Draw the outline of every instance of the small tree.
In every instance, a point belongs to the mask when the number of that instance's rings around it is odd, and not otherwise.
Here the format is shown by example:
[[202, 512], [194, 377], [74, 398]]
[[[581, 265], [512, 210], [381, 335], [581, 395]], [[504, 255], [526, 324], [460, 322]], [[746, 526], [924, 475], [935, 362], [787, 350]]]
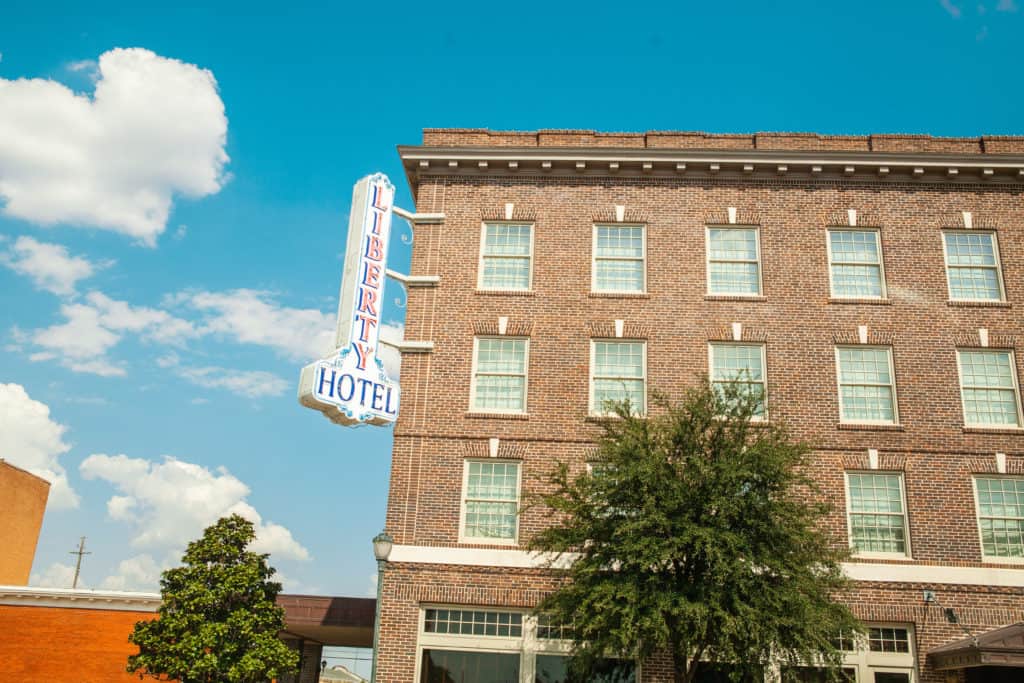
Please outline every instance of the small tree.
[[833, 598], [847, 586], [840, 563], [848, 554], [832, 543], [820, 524], [827, 510], [805, 468], [810, 448], [793, 440], [785, 427], [777, 422], [753, 422], [760, 400], [741, 382], [713, 387], [705, 381], [675, 405], [659, 398], [660, 413], [647, 418], [634, 415], [627, 404], [613, 406], [615, 416], [605, 421], [592, 472], [572, 476], [566, 463], [559, 464], [539, 502], [556, 511], [555, 524], [532, 539], [532, 549], [575, 558], [569, 568], [560, 570], [565, 582], [537, 608], [554, 620], [571, 626], [575, 643], [572, 667], [582, 680], [592, 679], [601, 659], [610, 656], [645, 659], [657, 653], [669, 653], [676, 683], [691, 683], [710, 662], [726, 665], [733, 680], [760, 676], [770, 664], [835, 667], [841, 663], [838, 635], [852, 636], [862, 629], [849, 610]]
[[182, 683], [245, 683], [270, 680], [297, 669], [298, 655], [279, 639], [278, 634], [284, 627], [284, 612], [275, 602], [282, 585], [270, 580], [276, 571], [267, 564], [268, 555], [245, 551], [255, 536], [253, 524], [236, 514], [222, 519], [205, 530], [202, 538], [190, 543], [183, 557], [183, 566], [164, 571], [161, 580], [161, 605], [158, 619], [138, 622], [128, 640], [141, 650], [128, 658], [128, 671], [148, 675], [161, 680], [176, 680]]

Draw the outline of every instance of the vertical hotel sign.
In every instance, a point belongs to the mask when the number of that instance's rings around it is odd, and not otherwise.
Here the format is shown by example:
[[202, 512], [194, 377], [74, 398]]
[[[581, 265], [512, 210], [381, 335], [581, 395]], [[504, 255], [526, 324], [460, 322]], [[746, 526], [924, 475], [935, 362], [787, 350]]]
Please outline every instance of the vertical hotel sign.
[[399, 403], [399, 385], [388, 376], [378, 355], [378, 349], [394, 193], [394, 187], [385, 175], [379, 173], [363, 178], [354, 186], [340, 295], [335, 354], [302, 368], [299, 389], [299, 400], [303, 405], [320, 411], [339, 424], [350, 425], [365, 423], [380, 425], [396, 420]]

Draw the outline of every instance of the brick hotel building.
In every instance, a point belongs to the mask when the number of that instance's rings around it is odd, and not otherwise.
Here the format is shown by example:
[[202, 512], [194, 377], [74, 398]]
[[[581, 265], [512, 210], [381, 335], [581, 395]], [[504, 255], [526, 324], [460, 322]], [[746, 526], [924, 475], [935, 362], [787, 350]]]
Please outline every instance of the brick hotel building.
[[[600, 431], [593, 418], [605, 398], [626, 396], [643, 406], [654, 390], [677, 396], [702, 373], [724, 382], [742, 368], [765, 394], [764, 419], [785, 421], [814, 447], [813, 471], [834, 506], [827, 523], [837, 543], [852, 546], [853, 610], [871, 628], [865, 642], [847, 644], [846, 669], [860, 683], [1024, 681], [1024, 434], [1020, 386], [1024, 357], [1024, 137], [940, 138], [903, 135], [835, 136], [779, 133], [740, 135], [685, 133], [608, 134], [585, 131], [505, 132], [427, 129], [421, 145], [398, 148], [417, 205], [402, 362], [403, 408], [396, 425], [386, 527], [396, 540], [384, 572], [378, 681], [561, 681], [567, 642], [529, 612], [554, 583], [523, 543], [546, 523], [544, 510], [519, 505], [557, 460], [583, 472]], [[637, 662], [637, 681], [671, 681], [668, 660]]]

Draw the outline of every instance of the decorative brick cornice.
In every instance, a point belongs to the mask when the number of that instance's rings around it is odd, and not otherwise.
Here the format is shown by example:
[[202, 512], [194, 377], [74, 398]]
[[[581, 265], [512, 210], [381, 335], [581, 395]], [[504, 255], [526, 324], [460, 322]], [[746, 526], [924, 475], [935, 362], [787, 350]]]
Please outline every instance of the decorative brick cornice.
[[704, 223], [708, 225], [720, 226], [733, 225], [742, 226], [759, 226], [761, 223], [761, 217], [760, 213], [753, 209], [741, 207], [736, 207], [735, 215], [731, 221], [728, 208], [722, 208], [705, 212], [704, 217]]
[[533, 322], [528, 320], [517, 320], [509, 319], [503, 334], [500, 330], [499, 322], [496, 318], [487, 320], [477, 320], [472, 323], [474, 334], [480, 336], [495, 336], [528, 337], [532, 334]]
[[984, 213], [970, 212], [971, 223], [969, 226], [966, 224], [964, 212], [959, 211], [957, 212], [946, 212], [940, 215], [939, 220], [939, 227], [950, 229], [972, 229], [993, 230], [999, 227], [998, 223], [994, 217]]
[[607, 321], [590, 321], [587, 324], [591, 338], [600, 338], [611, 339], [620, 338], [624, 340], [644, 340], [650, 337], [650, 326], [640, 323], [625, 321], [624, 323], [621, 337], [617, 337], [615, 325], [614, 321], [611, 320]]
[[861, 453], [843, 454], [841, 459], [842, 465], [844, 470], [861, 470], [866, 471], [874, 469], [878, 471], [902, 472], [907, 471], [907, 458], [905, 455], [896, 453], [879, 453], [878, 460], [876, 468], [871, 468], [869, 455], [865, 452]]
[[646, 224], [650, 219], [649, 213], [643, 210], [626, 206], [624, 211], [622, 221], [619, 220], [614, 207], [609, 208], [596, 211], [592, 214], [592, 219], [594, 223], [607, 224], [615, 224], [619, 223], [628, 224]]
[[732, 326], [718, 326], [707, 328], [705, 334], [708, 341], [717, 342], [767, 342], [769, 334], [766, 328], [742, 325], [740, 339], [735, 339]]
[[528, 207], [522, 207], [515, 205], [512, 212], [511, 217], [508, 216], [503, 206], [484, 209], [481, 214], [481, 220], [485, 221], [520, 222], [536, 222], [537, 214], [536, 210]]
[[[515, 441], [501, 439], [498, 443], [497, 453], [494, 458], [503, 459], [522, 460], [526, 458], [529, 448], [529, 442]], [[462, 447], [463, 457], [467, 459], [485, 459], [490, 458], [490, 449], [489, 440], [463, 440]]]
[[[1015, 335], [995, 334], [990, 333], [988, 336], [987, 348], [998, 349], [1015, 349]], [[972, 333], [953, 335], [953, 343], [956, 347], [965, 348], [982, 348], [982, 341], [979, 333], [976, 331]]]
[[[853, 613], [861, 620], [870, 622], [945, 623], [945, 615], [940, 606], [916, 606], [876, 602], [854, 602], [851, 606]], [[955, 609], [961, 623], [984, 625], [1016, 623], [1024, 618], [1024, 609], [978, 608], [960, 606]]]
[[835, 344], [844, 345], [860, 345], [893, 346], [896, 339], [896, 334], [890, 331], [877, 329], [869, 327], [866, 342], [861, 342], [857, 330], [849, 330], [835, 331], [833, 334], [833, 340]]
[[531, 133], [511, 133], [472, 129], [425, 129], [423, 146], [399, 146], [399, 153], [414, 190], [422, 177], [546, 177], [558, 177], [561, 183], [571, 178], [671, 178], [715, 184], [738, 182], [745, 185], [756, 179], [785, 184], [832, 183], [843, 185], [899, 186], [1020, 187], [1024, 182], [1024, 137], [941, 138], [905, 135], [831, 136], [797, 133], [770, 133], [723, 135], [687, 132], [597, 133], [590, 131], [539, 131]]
[[855, 215], [855, 224], [851, 226], [851, 216], [849, 208], [828, 211], [825, 220], [825, 225], [832, 227], [867, 227], [876, 228], [881, 227], [882, 222], [874, 213], [857, 211]]

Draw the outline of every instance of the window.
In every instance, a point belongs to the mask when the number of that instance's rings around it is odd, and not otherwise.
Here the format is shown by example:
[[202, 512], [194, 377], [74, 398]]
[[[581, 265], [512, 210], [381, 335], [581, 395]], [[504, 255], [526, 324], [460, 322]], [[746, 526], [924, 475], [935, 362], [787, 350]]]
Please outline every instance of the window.
[[485, 223], [483, 227], [479, 284], [479, 289], [526, 291], [531, 288], [532, 272], [532, 254], [533, 250], [532, 225], [511, 223]]
[[447, 683], [468, 681], [496, 682], [520, 681], [520, 656], [516, 653], [503, 653], [433, 649], [423, 649], [420, 683]]
[[535, 683], [635, 683], [635, 662], [628, 660], [604, 659], [598, 665], [598, 671], [585, 680], [573, 675], [569, 665], [570, 660], [569, 656], [546, 654], [537, 654], [536, 659]]
[[897, 418], [891, 349], [861, 346], [836, 347], [841, 422], [889, 424], [897, 424]]
[[467, 461], [465, 465], [463, 492], [463, 517], [462, 540], [484, 541], [505, 544], [515, 544], [517, 531], [520, 479], [520, 463], [493, 461]]
[[[839, 681], [858, 681], [862, 683], [913, 683], [916, 679], [914, 671], [916, 664], [912, 628], [903, 624], [870, 624], [867, 629], [866, 638], [846, 639], [843, 645], [843, 661]], [[810, 668], [786, 673], [786, 667], [783, 667], [782, 683], [810, 683], [825, 680], [819, 675], [826, 670]]]
[[884, 278], [878, 230], [828, 230], [828, 239], [830, 266], [831, 296], [838, 298], [875, 298], [880, 299], [885, 297]]
[[600, 341], [594, 340], [592, 344], [591, 355], [591, 388], [590, 412], [596, 415], [607, 414], [609, 402], [628, 401], [636, 414], [644, 414], [646, 409], [646, 342], [636, 342]]
[[709, 352], [710, 374], [713, 386], [720, 391], [730, 384], [740, 385], [744, 392], [757, 398], [758, 404], [754, 417], [762, 420], [765, 416], [766, 393], [765, 362], [765, 345], [750, 345], [731, 343], [711, 343]]
[[908, 629], [902, 628], [880, 627], [872, 627], [868, 629], [868, 642], [870, 651], [875, 652], [909, 653], [910, 649]]
[[975, 483], [977, 500], [978, 522], [980, 528], [983, 558], [989, 559], [1019, 561], [1024, 559], [1024, 479], [1000, 477], [987, 478], [977, 477]]
[[1013, 352], [1008, 351], [972, 350], [957, 351], [965, 424], [974, 426], [1017, 427], [1021, 425], [1021, 420]]
[[526, 413], [526, 400], [528, 357], [528, 340], [512, 338], [475, 338], [475, 345], [471, 407], [471, 411], [506, 413]]
[[759, 259], [758, 228], [738, 228], [710, 227], [708, 231], [708, 293], [713, 294], [740, 295], [759, 295], [761, 291], [761, 279]]
[[887, 554], [908, 555], [904, 498], [902, 475], [893, 473], [857, 473], [847, 472], [850, 546], [859, 554]]
[[999, 265], [998, 249], [994, 233], [970, 231], [949, 231], [944, 233], [945, 253], [950, 300], [1003, 300], [1003, 293]]
[[594, 256], [592, 289], [596, 292], [625, 292], [640, 293], [645, 291], [645, 231], [644, 226], [594, 225]]
[[426, 609], [424, 616], [424, 632], [429, 633], [445, 633], [482, 636], [522, 637], [522, 613], [451, 609]]
[[427, 606], [422, 609], [421, 629], [419, 633], [416, 682], [429, 683], [635, 683], [638, 665], [629, 659], [601, 659], [598, 673], [583, 680], [573, 674], [569, 666], [572, 643], [566, 636], [566, 631], [551, 624], [544, 616], [506, 609], [436, 606]]

